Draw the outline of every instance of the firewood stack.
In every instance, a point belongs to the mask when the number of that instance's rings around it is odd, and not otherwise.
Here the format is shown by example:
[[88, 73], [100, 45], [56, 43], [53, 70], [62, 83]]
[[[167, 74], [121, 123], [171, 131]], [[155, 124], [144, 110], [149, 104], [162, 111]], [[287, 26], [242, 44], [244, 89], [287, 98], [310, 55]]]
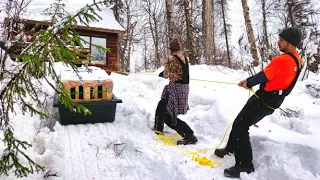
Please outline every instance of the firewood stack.
[[103, 80], [85, 80], [81, 81], [73, 80], [62, 80], [62, 82], [64, 86], [69, 93], [71, 97], [71, 99], [75, 102], [95, 101], [106, 100], [111, 100], [112, 98], [113, 82], [111, 79], [105, 79]]

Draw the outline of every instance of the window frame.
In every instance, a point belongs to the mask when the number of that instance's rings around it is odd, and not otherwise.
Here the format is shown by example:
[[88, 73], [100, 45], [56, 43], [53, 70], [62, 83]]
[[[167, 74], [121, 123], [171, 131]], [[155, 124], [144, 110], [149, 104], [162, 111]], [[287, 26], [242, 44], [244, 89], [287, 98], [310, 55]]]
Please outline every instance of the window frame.
[[[78, 35], [82, 38], [83, 37], [89, 37], [89, 53], [92, 57], [92, 41], [93, 37], [96, 38], [104, 38], [106, 43], [105, 46], [105, 48], [107, 48], [108, 42], [107, 35], [101, 35], [90, 33], [90, 34], [85, 33], [82, 33]], [[108, 52], [105, 52], [105, 60], [100, 63], [96, 63], [94, 62], [98, 62], [100, 61], [96, 61], [92, 59], [88, 59], [89, 65], [98, 65], [102, 66], [100, 65], [107, 66], [108, 64]]]

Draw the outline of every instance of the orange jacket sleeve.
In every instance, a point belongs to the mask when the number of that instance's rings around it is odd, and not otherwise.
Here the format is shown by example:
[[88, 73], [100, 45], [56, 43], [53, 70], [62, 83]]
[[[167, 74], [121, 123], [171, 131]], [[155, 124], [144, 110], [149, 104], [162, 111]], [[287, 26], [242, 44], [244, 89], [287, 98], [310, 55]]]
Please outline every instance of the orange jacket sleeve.
[[277, 57], [275, 57], [268, 66], [264, 69], [264, 73], [266, 77], [268, 80], [269, 81], [270, 81], [278, 74], [280, 69], [279, 68]]

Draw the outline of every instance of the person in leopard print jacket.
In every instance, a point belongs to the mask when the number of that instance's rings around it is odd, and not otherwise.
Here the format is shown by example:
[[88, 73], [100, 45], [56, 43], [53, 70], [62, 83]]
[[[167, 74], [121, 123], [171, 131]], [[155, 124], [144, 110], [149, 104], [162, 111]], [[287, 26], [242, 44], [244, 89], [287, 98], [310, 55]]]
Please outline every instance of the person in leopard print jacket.
[[189, 87], [189, 64], [188, 60], [180, 50], [181, 46], [178, 40], [174, 39], [169, 43], [170, 54], [165, 64], [163, 75], [169, 78], [169, 84], [164, 87], [162, 94], [161, 99], [158, 104], [156, 111], [155, 120], [155, 124], [154, 129], [157, 134], [162, 134], [164, 127], [164, 123], [168, 126], [176, 131], [184, 139], [176, 141], [178, 145], [194, 144], [198, 141], [193, 131], [188, 124], [177, 117], [180, 114], [186, 114], [189, 109], [188, 103]]
[[164, 77], [168, 77], [169, 79], [169, 83], [172, 84], [179, 80], [182, 80], [183, 78], [183, 70], [178, 58], [185, 64], [187, 59], [183, 54], [182, 51], [175, 51], [177, 52], [172, 52], [167, 59], [167, 60], [164, 67]]

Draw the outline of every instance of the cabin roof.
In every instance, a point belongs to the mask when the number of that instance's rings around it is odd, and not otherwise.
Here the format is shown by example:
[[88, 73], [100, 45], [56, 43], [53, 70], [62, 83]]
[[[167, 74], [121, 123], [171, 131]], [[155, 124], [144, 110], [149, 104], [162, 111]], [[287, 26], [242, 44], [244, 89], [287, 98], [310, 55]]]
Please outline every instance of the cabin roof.
[[[110, 33], [123, 34], [126, 32], [121, 30], [110, 29], [94, 27], [79, 25], [77, 25], [72, 27], [76, 30], [83, 30], [95, 32]], [[46, 25], [50, 26], [51, 24], [50, 22], [46, 21], [41, 21], [26, 19], [22, 19], [23, 22], [30, 25], [34, 25], [38, 24], [42, 25]]]
[[[97, 10], [96, 9], [96, 13], [102, 18], [99, 22], [93, 22], [89, 23], [89, 27], [85, 25], [81, 24], [74, 26], [75, 29], [88, 30], [102, 32], [107, 32], [124, 34], [125, 32], [124, 28], [117, 22], [111, 9], [107, 7], [102, 7], [103, 6], [100, 7], [101, 11]], [[38, 23], [43, 21], [45, 22], [50, 20], [49, 16], [44, 14], [44, 9], [49, 8], [52, 3], [57, 2], [54, 0], [34, 0], [28, 5], [27, 10], [22, 17], [24, 19], [30, 24], [34, 23]], [[69, 1], [64, 1], [61, 3], [65, 3], [65, 10], [70, 14], [75, 14], [81, 8], [85, 6], [89, 2], [86, 0], [67, 0]]]

